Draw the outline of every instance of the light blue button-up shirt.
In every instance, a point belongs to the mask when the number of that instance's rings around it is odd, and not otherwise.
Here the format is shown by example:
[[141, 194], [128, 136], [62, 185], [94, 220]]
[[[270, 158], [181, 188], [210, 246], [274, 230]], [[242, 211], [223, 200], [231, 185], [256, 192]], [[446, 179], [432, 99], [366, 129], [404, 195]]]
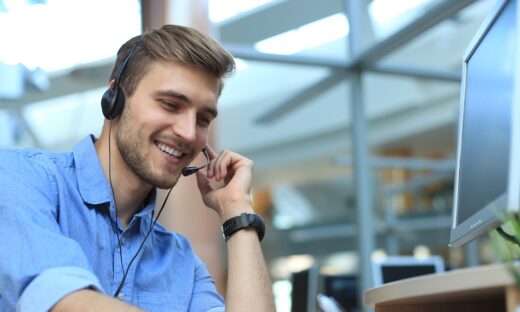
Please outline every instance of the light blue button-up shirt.
[[[89, 287], [113, 296], [123, 277], [123, 272], [138, 249], [152, 222], [151, 215], [155, 206], [155, 192], [143, 209], [133, 217], [128, 227], [123, 231], [118, 220], [117, 227], [122, 247], [121, 254], [113, 220], [117, 220], [110, 187], [105, 177], [94, 147], [93, 137], [89, 136], [79, 143], [71, 153], [56, 153], [34, 150], [22, 150], [0, 151], [0, 311], [47, 311], [63, 297], [77, 290]], [[212, 278], [185, 238], [169, 231], [157, 223], [143, 248], [130, 268], [119, 298], [150, 311], [224, 311], [223, 299], [217, 292]]]

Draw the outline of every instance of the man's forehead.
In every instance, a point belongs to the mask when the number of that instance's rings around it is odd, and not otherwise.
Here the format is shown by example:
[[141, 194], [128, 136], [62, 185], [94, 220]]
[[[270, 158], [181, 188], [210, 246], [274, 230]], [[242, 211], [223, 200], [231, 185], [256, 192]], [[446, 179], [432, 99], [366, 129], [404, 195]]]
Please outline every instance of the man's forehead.
[[154, 88], [166, 90], [168, 89], [189, 95], [191, 94], [190, 99], [199, 96], [204, 97], [206, 101], [212, 101], [217, 103], [220, 91], [220, 79], [209, 72], [197, 66], [184, 64], [177, 61], [165, 61], [157, 60], [151, 62], [142, 80], [147, 80], [154, 84]]

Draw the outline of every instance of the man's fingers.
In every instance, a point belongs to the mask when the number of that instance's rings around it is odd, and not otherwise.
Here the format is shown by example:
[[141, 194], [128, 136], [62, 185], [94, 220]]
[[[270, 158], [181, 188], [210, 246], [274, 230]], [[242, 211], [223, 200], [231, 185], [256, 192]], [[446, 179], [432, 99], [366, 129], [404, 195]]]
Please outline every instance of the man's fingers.
[[222, 177], [222, 173], [225, 168], [223, 167], [227, 166], [223, 163], [223, 159], [225, 152], [226, 151], [222, 151], [216, 158], [214, 161], [215, 163], [215, 176], [218, 182]]
[[230, 179], [229, 175], [235, 171], [231, 167], [233, 163], [239, 161], [242, 157], [226, 149], [217, 154], [210, 146], [206, 146], [210, 162], [207, 168], [207, 178], [214, 178], [218, 181], [221, 181], [225, 179]]
[[197, 179], [197, 183], [200, 190], [202, 194], [206, 194], [211, 191], [212, 191], [212, 189], [210, 185], [208, 180], [202, 171], [198, 171], [196, 174]]
[[208, 145], [207, 144], [205, 148], [208, 153], [208, 155], [211, 161], [213, 159], [217, 156], [217, 153]]
[[216, 162], [216, 176], [218, 181], [222, 180], [227, 177], [229, 170], [230, 172], [230, 166], [232, 166], [233, 160], [233, 155], [234, 155], [231, 151], [227, 150], [223, 150], [217, 157]]
[[206, 145], [205, 149], [206, 149], [210, 161], [207, 167], [207, 177], [209, 178], [213, 178], [215, 174], [214, 167], [215, 169], [215, 163], [214, 159], [217, 157], [217, 153], [208, 145]]

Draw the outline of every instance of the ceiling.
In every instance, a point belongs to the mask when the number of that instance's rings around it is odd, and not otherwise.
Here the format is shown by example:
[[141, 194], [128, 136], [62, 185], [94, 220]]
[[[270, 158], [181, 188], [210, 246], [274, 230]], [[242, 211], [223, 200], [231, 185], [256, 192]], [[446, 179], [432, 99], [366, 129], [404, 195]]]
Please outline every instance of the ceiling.
[[[273, 185], [273, 175], [279, 183], [299, 181], [306, 184], [316, 179], [316, 172], [329, 172], [335, 170], [330, 160], [334, 155], [351, 154], [351, 117], [352, 101], [350, 73], [360, 70], [362, 74], [362, 102], [354, 105], [363, 105], [368, 123], [368, 137], [374, 152], [381, 154], [405, 150], [408, 156], [426, 157], [432, 154], [454, 157], [456, 125], [459, 100], [461, 63], [463, 52], [494, 1], [428, 1], [399, 16], [398, 21], [387, 22], [386, 28], [374, 21], [370, 6], [377, 1], [359, 1], [359, 13], [351, 19], [361, 19], [360, 43], [355, 50], [349, 44], [352, 31], [345, 37], [290, 55], [281, 55], [259, 53], [253, 49], [253, 44], [276, 34], [296, 29], [309, 22], [343, 11], [345, 2], [340, 0], [323, 2], [287, 0], [273, 2], [218, 24], [219, 38], [237, 57], [245, 60], [247, 65], [228, 80], [221, 98], [221, 116], [217, 129], [219, 145], [239, 151], [255, 160], [260, 185]], [[304, 166], [309, 176], [301, 172]]]
[[[495, 0], [402, 1], [401, 6], [385, 7], [387, 0], [353, 1], [273, 0], [215, 23], [216, 36], [238, 59], [239, 70], [228, 79], [220, 101], [219, 119], [214, 128], [219, 148], [228, 148], [244, 154], [255, 161], [256, 187], [268, 189], [274, 193], [278, 188], [290, 185], [304, 189], [314, 207], [327, 207], [327, 192], [334, 190], [339, 202], [351, 193], [340, 190], [353, 189], [351, 163], [339, 164], [334, 159], [352, 154], [352, 106], [357, 105], [364, 109], [368, 127], [366, 136], [374, 156], [399, 155], [411, 158], [442, 157], [453, 160], [456, 142], [455, 138], [459, 102], [461, 61], [464, 50]], [[65, 151], [87, 133], [99, 134], [102, 122], [99, 101], [106, 85], [114, 56], [77, 64], [68, 68], [46, 73], [12, 66], [7, 68], [19, 73], [23, 83], [23, 96], [15, 98], [0, 97], [0, 143], [6, 146], [34, 146]], [[348, 20], [346, 35], [334, 39], [333, 35], [342, 34], [332, 29], [315, 33], [312, 37], [328, 37], [329, 41], [289, 54], [264, 53], [255, 49], [255, 45], [279, 34], [300, 30], [310, 23], [331, 16], [342, 16]], [[118, 43], [135, 32], [136, 21], [116, 21], [112, 15], [111, 25], [118, 24], [118, 33], [108, 24], [95, 36]], [[361, 72], [361, 97], [353, 100], [351, 74]], [[311, 39], [309, 34], [294, 38], [282, 39], [282, 48], [292, 48]], [[8, 69], [0, 67], [0, 85], [6, 82]], [[73, 45], [68, 53], [72, 54], [91, 47]], [[56, 36], [66, 43], [67, 33], [61, 33]], [[6, 1], [0, 1], [0, 8], [5, 8]], [[105, 20], [99, 15], [95, 20]]]

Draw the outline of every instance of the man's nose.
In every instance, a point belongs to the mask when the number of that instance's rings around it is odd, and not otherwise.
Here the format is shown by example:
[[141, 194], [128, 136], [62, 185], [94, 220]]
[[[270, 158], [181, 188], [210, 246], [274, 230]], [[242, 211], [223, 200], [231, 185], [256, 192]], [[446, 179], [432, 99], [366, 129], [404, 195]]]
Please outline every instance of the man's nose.
[[186, 112], [178, 116], [172, 126], [174, 133], [185, 141], [188, 142], [194, 142], [196, 138], [196, 114], [192, 112]]

